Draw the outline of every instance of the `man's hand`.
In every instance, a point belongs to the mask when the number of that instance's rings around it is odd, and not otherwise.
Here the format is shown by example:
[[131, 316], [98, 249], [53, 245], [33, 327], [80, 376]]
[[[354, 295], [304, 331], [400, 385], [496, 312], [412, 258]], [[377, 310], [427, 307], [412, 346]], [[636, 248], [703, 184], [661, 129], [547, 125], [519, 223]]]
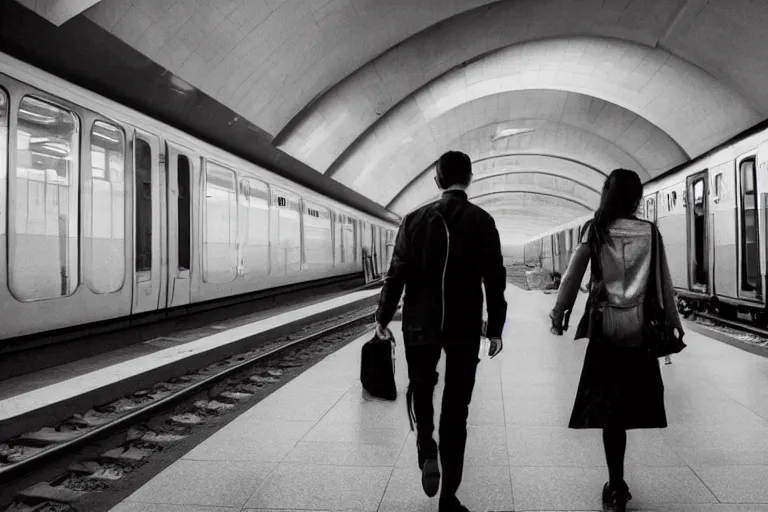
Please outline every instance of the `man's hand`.
[[378, 323], [376, 325], [376, 335], [381, 339], [387, 340], [389, 339], [393, 339], [393, 337], [391, 331], [387, 328]]
[[503, 347], [502, 338], [490, 338], [489, 340], [490, 342], [488, 354], [490, 357], [492, 359], [502, 351]]

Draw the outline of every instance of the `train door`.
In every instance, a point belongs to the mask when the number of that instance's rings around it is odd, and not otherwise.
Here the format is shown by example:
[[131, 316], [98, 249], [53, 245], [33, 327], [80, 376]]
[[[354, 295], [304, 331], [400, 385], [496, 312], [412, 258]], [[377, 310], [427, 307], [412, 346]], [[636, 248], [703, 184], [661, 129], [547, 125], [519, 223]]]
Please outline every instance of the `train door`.
[[737, 218], [739, 229], [739, 297], [749, 299], [762, 299], [762, 281], [759, 244], [759, 231], [757, 175], [756, 155], [752, 154], [740, 158], [737, 162], [738, 190], [738, 213]]
[[164, 244], [163, 237], [165, 215], [163, 209], [164, 174], [160, 173], [159, 163], [160, 159], [160, 151], [158, 139], [152, 135], [136, 130], [134, 142], [134, 290], [132, 314], [157, 310], [161, 304], [164, 293], [163, 287], [166, 271], [162, 268]]
[[167, 306], [171, 307], [189, 304], [191, 293], [191, 277], [192, 229], [192, 204], [194, 177], [198, 168], [199, 158], [192, 157], [190, 152], [168, 143], [167, 147], [168, 213], [168, 295]]
[[687, 200], [688, 250], [688, 268], [690, 289], [702, 293], [708, 292], [709, 286], [709, 262], [708, 205], [708, 171], [704, 171], [688, 177], [686, 194]]

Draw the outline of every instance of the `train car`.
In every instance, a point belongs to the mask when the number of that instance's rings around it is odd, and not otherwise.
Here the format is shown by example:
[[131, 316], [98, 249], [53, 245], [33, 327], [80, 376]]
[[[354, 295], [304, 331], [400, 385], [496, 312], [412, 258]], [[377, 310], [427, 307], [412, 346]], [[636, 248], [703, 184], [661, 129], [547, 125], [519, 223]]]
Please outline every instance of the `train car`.
[[683, 310], [708, 309], [723, 317], [734, 317], [740, 312], [748, 314], [753, 322], [762, 325], [766, 323], [765, 311], [766, 237], [761, 235], [766, 229], [766, 200], [768, 189], [768, 130], [761, 129], [735, 139], [675, 173], [647, 185], [646, 197], [655, 193], [657, 223], [667, 246], [672, 245], [667, 251], [674, 284]]
[[529, 265], [538, 265], [545, 269], [563, 274], [567, 267], [574, 250], [578, 245], [582, 229], [587, 222], [594, 216], [590, 214], [578, 218], [539, 235], [535, 238], [524, 243], [524, 262]]
[[[768, 236], [764, 235], [768, 226], [768, 129], [761, 125], [714, 149], [705, 155], [661, 177], [646, 183], [637, 215], [656, 224], [664, 240], [671, 275], [681, 311], [708, 310], [724, 318], [733, 318], [741, 313], [748, 316], [753, 323], [764, 326], [767, 322], [765, 293], [768, 250]], [[556, 240], [570, 228], [566, 225], [528, 242], [526, 247], [537, 245], [553, 247]], [[555, 270], [558, 263], [545, 258], [549, 269]]]
[[19, 337], [190, 305], [298, 283], [365, 272], [369, 280], [377, 278], [388, 261], [387, 244], [398, 226], [355, 210], [162, 123], [0, 53], [0, 269], [0, 349], [7, 349]]

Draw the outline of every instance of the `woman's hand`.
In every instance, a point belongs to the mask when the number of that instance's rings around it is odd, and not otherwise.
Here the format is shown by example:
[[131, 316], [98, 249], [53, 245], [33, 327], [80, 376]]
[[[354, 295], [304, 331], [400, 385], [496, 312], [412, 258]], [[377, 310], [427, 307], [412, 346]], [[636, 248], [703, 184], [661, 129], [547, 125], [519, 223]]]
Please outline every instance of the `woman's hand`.
[[503, 348], [503, 343], [501, 338], [490, 338], [490, 344], [488, 354], [491, 359], [500, 353]]
[[552, 310], [549, 315], [552, 323], [550, 330], [551, 333], [559, 336], [563, 335], [564, 330], [567, 330], [567, 321], [565, 318], [565, 313]]

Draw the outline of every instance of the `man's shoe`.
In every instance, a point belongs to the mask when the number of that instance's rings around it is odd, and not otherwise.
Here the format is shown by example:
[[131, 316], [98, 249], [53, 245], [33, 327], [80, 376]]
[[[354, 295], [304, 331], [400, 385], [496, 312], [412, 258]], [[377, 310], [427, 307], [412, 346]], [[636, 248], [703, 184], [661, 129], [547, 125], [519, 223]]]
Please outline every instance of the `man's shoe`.
[[437, 459], [438, 450], [436, 442], [431, 438], [429, 438], [422, 442], [417, 439], [416, 445], [417, 443], [418, 465], [419, 469], [422, 470], [427, 459]]
[[454, 496], [447, 498], [441, 496], [439, 504], [439, 512], [470, 512], [467, 508], [461, 504], [459, 500]]
[[627, 485], [623, 482], [621, 488], [617, 489], [611, 488], [610, 483], [606, 481], [602, 493], [602, 500], [604, 504], [604, 509], [613, 512], [626, 512], [627, 502], [632, 498]]
[[437, 457], [437, 446], [434, 440], [430, 438], [421, 442], [417, 441], [418, 462], [419, 468], [422, 472], [422, 486], [427, 496], [432, 497], [436, 495], [439, 488], [440, 480], [440, 472]]
[[427, 458], [424, 463], [422, 469], [422, 486], [425, 493], [428, 497], [433, 497], [436, 495], [439, 488], [440, 480], [440, 472], [437, 458]]

